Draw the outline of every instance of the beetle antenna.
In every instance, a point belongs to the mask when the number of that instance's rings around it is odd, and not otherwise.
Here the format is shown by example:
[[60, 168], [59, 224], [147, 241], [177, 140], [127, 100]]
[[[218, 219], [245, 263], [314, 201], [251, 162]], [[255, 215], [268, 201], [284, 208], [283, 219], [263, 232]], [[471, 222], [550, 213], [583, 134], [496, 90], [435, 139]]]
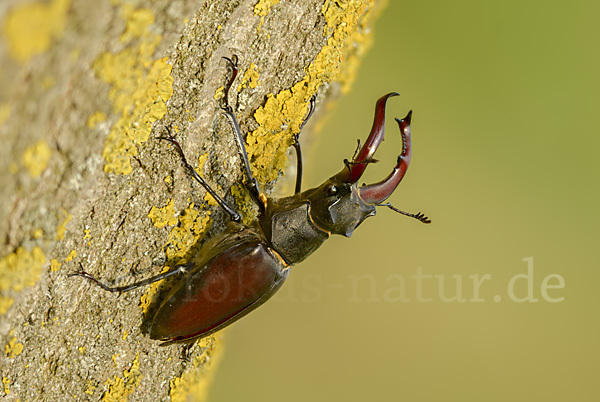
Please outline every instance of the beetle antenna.
[[426, 216], [420, 212], [416, 214], [409, 213], [398, 209], [393, 206], [389, 203], [384, 203], [386, 204], [377, 204], [377, 206], [385, 206], [396, 212], [406, 216], [414, 218], [418, 220], [423, 223], [427, 224], [431, 223], [431, 220]]

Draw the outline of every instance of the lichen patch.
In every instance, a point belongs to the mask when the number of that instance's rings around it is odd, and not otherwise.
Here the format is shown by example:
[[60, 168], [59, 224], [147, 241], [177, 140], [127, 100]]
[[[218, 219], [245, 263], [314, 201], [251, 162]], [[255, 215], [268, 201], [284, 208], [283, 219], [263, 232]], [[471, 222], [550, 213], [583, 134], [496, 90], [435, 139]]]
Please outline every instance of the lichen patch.
[[13, 336], [5, 346], [5, 352], [6, 356], [10, 358], [14, 358], [22, 353], [24, 347], [22, 343], [18, 342], [17, 338]]
[[2, 35], [6, 42], [10, 55], [19, 62], [24, 63], [31, 59], [32, 57], [45, 51], [49, 48], [53, 41], [62, 35], [67, 21], [67, 14], [71, 0], [54, 0], [49, 2], [43, 1], [30, 2], [16, 7], [9, 11], [2, 24]]
[[[254, 117], [259, 127], [248, 135], [246, 140], [248, 154], [251, 159], [253, 174], [262, 186], [276, 179], [287, 163], [287, 150], [292, 143], [292, 136], [298, 132], [309, 108], [308, 102], [323, 83], [337, 81], [340, 76], [341, 66], [347, 41], [355, 42], [363, 35], [368, 33], [363, 22], [368, 20], [368, 15], [372, 9], [372, 1], [348, 0], [346, 1], [326, 1], [322, 9], [327, 23], [323, 33], [327, 38], [327, 43], [306, 70], [306, 76], [291, 88], [280, 91], [277, 95], [269, 94], [264, 105], [255, 112]], [[244, 200], [240, 200], [239, 204], [246, 201], [244, 196]]]
[[46, 168], [50, 159], [52, 153], [50, 148], [44, 140], [41, 140], [36, 143], [25, 150], [22, 157], [22, 163], [32, 178], [38, 178]]
[[27, 287], [33, 286], [40, 278], [43, 264], [46, 262], [46, 258], [41, 248], [35, 246], [31, 252], [20, 246], [15, 252], [9, 254], [0, 260], [0, 315], [4, 315], [12, 305], [15, 300], [9, 296], [9, 291], [20, 291]]
[[[167, 260], [170, 266], [165, 266], [161, 272], [165, 272], [173, 266], [179, 266], [187, 263], [187, 256], [191, 249], [197, 242], [201, 241], [211, 225], [210, 214], [209, 210], [203, 213], [194, 208], [194, 204], [192, 202], [176, 219], [176, 224], [170, 231], [167, 243], [165, 247]], [[141, 298], [139, 305], [143, 312], [147, 313], [162, 282], [156, 282], [151, 285]]]
[[255, 89], [259, 85], [260, 85], [258, 68], [255, 63], [251, 63], [251, 64], [244, 74], [242, 80], [238, 86], [237, 90], [238, 92], [247, 87], [248, 88]]
[[139, 353], [132, 363], [130, 368], [128, 370], [124, 370], [123, 377], [114, 376], [114, 378], [106, 381], [105, 384], [107, 390], [102, 397], [102, 401], [112, 402], [115, 401], [126, 401], [129, 395], [131, 395], [140, 384], [142, 375], [140, 370]]
[[170, 388], [169, 395], [172, 402], [181, 402], [189, 400], [192, 394], [195, 400], [206, 400], [209, 388], [216, 370], [215, 363], [218, 363], [223, 352], [223, 344], [217, 341], [217, 337], [211, 336], [198, 341], [198, 345], [201, 349], [200, 353], [192, 357], [191, 364], [187, 365], [183, 374], [170, 380]]
[[122, 13], [127, 22], [127, 27], [120, 40], [125, 44], [124, 50], [114, 53], [107, 52], [99, 56], [93, 65], [94, 70], [99, 78], [110, 85], [109, 97], [112, 102], [112, 109], [119, 117], [111, 128], [104, 146], [103, 155], [106, 161], [104, 171], [108, 173], [129, 174], [133, 170], [129, 158], [138, 154], [137, 147], [148, 140], [153, 122], [163, 117], [167, 112], [166, 102], [172, 95], [173, 91], [172, 87], [173, 79], [171, 75], [172, 66], [167, 63], [167, 58], [153, 59], [154, 51], [162, 39], [161, 35], [152, 32], [150, 28], [155, 19], [150, 10], [142, 9], [134, 10], [124, 5]]
[[148, 215], [152, 222], [155, 227], [162, 228], [166, 226], [171, 226], [177, 224], [178, 220], [175, 214], [174, 200], [170, 199], [166, 206], [160, 207], [153, 206], [150, 211]]

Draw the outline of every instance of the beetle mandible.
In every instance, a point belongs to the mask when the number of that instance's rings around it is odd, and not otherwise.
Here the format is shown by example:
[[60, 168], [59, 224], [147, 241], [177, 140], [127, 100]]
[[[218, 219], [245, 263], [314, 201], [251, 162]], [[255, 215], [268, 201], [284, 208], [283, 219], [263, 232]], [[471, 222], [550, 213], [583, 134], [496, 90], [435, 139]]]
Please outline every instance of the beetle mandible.
[[[377, 206], [384, 206], [425, 223], [432, 222], [421, 213], [413, 214], [399, 210], [384, 201], [392, 194], [404, 176], [409, 165], [412, 151], [410, 128], [412, 110], [402, 119], [396, 118], [403, 141], [403, 148], [390, 175], [380, 182], [359, 187], [357, 183], [369, 163], [375, 162], [373, 156], [384, 137], [386, 101], [399, 93], [394, 92], [384, 95], [377, 101], [372, 129], [364, 145], [359, 144], [352, 161], [345, 160], [343, 169], [318, 187], [301, 192], [302, 156], [297, 133], [293, 143], [297, 157], [297, 171], [295, 195], [277, 199], [264, 196], [252, 174], [241, 131], [227, 97], [228, 93], [237, 73], [237, 57], [225, 58], [228, 65], [229, 78], [225, 87], [221, 106], [231, 124], [243, 165], [245, 182], [259, 208], [258, 219], [249, 225], [241, 224], [241, 215], [212, 189], [197, 173], [188, 162], [179, 143], [172, 136], [160, 137], [173, 144], [189, 174], [205, 188], [232, 219], [225, 230], [207, 242], [188, 264], [128, 286], [110, 287], [83, 270], [69, 276], [82, 276], [91, 280], [104, 289], [113, 292], [125, 292], [177, 274], [183, 275], [163, 300], [154, 317], [150, 329], [150, 338], [164, 341], [163, 345], [179, 342], [188, 342], [211, 334], [229, 325], [264, 303], [279, 290], [289, 274], [289, 267], [302, 261], [317, 249], [332, 233], [349, 237], [366, 218], [375, 215]], [[313, 113], [315, 102], [314, 96], [310, 101], [310, 107], [301, 129]]]

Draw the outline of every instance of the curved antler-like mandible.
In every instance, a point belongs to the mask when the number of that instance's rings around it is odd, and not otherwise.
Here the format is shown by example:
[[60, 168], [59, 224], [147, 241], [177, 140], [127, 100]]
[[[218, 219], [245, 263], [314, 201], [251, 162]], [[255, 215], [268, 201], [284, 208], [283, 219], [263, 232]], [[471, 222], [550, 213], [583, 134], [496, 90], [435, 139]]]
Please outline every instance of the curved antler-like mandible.
[[403, 141], [403, 149], [401, 154], [398, 158], [397, 163], [392, 172], [386, 179], [378, 183], [360, 187], [358, 191], [361, 198], [366, 204], [379, 204], [386, 200], [394, 191], [404, 176], [411, 160], [411, 152], [412, 148], [411, 143], [410, 120], [411, 122], [412, 111], [410, 111], [405, 118], [401, 119], [395, 118], [399, 126]]
[[364, 144], [359, 150], [357, 154], [351, 162], [346, 161], [346, 168], [336, 176], [337, 178], [348, 183], [356, 183], [360, 178], [364, 172], [369, 162], [373, 161], [373, 156], [375, 152], [384, 138], [385, 124], [385, 108], [387, 100], [393, 96], [399, 96], [397, 92], [391, 92], [379, 98], [376, 104], [373, 125], [369, 136]]

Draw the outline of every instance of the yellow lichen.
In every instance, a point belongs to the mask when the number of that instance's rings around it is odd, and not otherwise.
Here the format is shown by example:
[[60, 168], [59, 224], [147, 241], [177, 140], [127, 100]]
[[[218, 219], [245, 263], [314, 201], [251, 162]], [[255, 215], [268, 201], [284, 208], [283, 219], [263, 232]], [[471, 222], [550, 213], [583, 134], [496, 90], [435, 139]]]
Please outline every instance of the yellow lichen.
[[27, 62], [30, 58], [47, 50], [55, 39], [61, 36], [66, 25], [67, 15], [71, 0], [54, 0], [49, 2], [45, 1], [30, 2], [16, 7], [9, 11], [4, 20], [2, 28], [2, 33], [10, 53], [13, 58], [22, 63]]
[[191, 362], [180, 377], [173, 378], [170, 382], [170, 390], [169, 395], [172, 402], [181, 402], [189, 400], [191, 395], [195, 401], [207, 401], [208, 388], [212, 381], [216, 370], [216, 364], [220, 361], [223, 351], [223, 345], [219, 343], [213, 336], [198, 341], [199, 346], [204, 349], [199, 355], [193, 356]]
[[127, 43], [136, 38], [141, 38], [147, 34], [147, 28], [154, 23], [155, 18], [153, 12], [148, 9], [134, 9], [131, 4], [124, 4], [121, 12], [122, 16], [126, 21], [126, 29], [120, 39], [122, 43]]
[[257, 28], [257, 32], [259, 32], [265, 21], [265, 16], [269, 14], [271, 8], [280, 2], [280, 0], [258, 0], [254, 8], [254, 14], [261, 17], [259, 25]]
[[69, 262], [76, 258], [77, 254], [76, 250], [72, 250], [69, 254], [65, 259], [65, 262]]
[[12, 305], [14, 303], [14, 299], [11, 298], [0, 294], [0, 315], [4, 315]]
[[217, 201], [215, 199], [211, 194], [207, 193], [204, 198], [204, 201], [210, 206], [214, 206], [218, 205]]
[[280, 0], [259, 0], [256, 4], [254, 8], [254, 14], [260, 16], [265, 16], [269, 14], [271, 7], [272, 7], [280, 2]]
[[237, 89], [239, 93], [243, 88], [247, 87], [255, 89], [259, 84], [260, 86], [258, 68], [255, 63], [251, 63], [250, 67], [245, 72], [241, 82]]
[[[198, 242], [202, 240], [211, 223], [210, 218], [210, 212], [208, 211], [202, 216], [199, 211], [194, 208], [193, 203], [181, 213], [177, 219], [178, 224], [171, 230], [166, 246], [166, 251], [167, 261], [173, 266], [182, 265], [187, 262], [187, 255], [192, 247]], [[161, 282], [156, 282], [150, 286], [141, 298], [139, 305], [143, 312], [147, 313], [148, 309], [152, 302], [156, 293], [161, 285]], [[170, 266], [165, 266], [161, 272], [165, 272], [169, 270]]]
[[91, 115], [88, 119], [86, 124], [88, 128], [92, 128], [105, 121], [106, 121], [107, 117], [106, 114], [101, 111], [97, 111]]
[[39, 177], [46, 168], [51, 156], [51, 150], [44, 140], [40, 140], [35, 144], [27, 148], [23, 154], [22, 159], [23, 164], [29, 173], [31, 177], [35, 178]]
[[60, 267], [62, 264], [56, 259], [52, 259], [50, 262], [50, 269], [53, 273], [54, 272], [58, 271]]
[[[148, 288], [146, 292], [141, 296], [139, 305], [145, 315], [146, 314], [153, 301], [156, 294], [159, 288], [163, 283], [159, 281], [151, 284]], [[168, 266], [164, 266], [160, 273], [166, 272], [171, 268]]]
[[133, 9], [128, 4], [122, 7], [122, 16], [127, 20], [127, 27], [120, 40], [125, 44], [124, 49], [116, 53], [103, 53], [94, 63], [93, 67], [98, 77], [110, 85], [109, 97], [114, 111], [119, 117], [111, 129], [104, 146], [103, 155], [106, 161], [104, 168], [106, 173], [129, 174], [132, 170], [129, 157], [137, 155], [137, 146], [148, 140], [151, 130], [151, 124], [166, 114], [166, 102], [173, 94], [171, 72], [172, 66], [167, 63], [167, 58], [153, 60], [152, 55], [163, 37], [152, 32], [150, 28], [155, 19], [150, 9]]
[[[326, 20], [324, 35], [328, 38], [326, 44], [306, 70], [306, 76], [290, 89], [280, 91], [277, 95], [269, 94], [264, 105], [253, 114], [260, 127], [248, 134], [246, 141], [248, 154], [253, 162], [252, 170], [255, 177], [263, 185], [276, 179], [285, 166], [287, 159], [287, 149], [292, 143], [292, 136], [298, 132], [307, 112], [309, 99], [323, 83], [337, 81], [339, 78], [346, 40], [357, 40], [357, 31], [367, 29], [360, 25], [363, 21], [368, 20], [367, 16], [372, 10], [372, 1], [364, 0], [331, 1], [327, 0], [322, 8], [322, 12]], [[241, 205], [247, 198], [246, 193], [243, 200], [235, 200]]]
[[86, 350], [86, 347], [84, 346], [82, 346], [78, 348], [78, 351], [81, 353], [79, 354], [84, 354]]
[[199, 163], [197, 168], [195, 169], [199, 176], [203, 177], [203, 172], [204, 166], [206, 163], [208, 159], [209, 154], [208, 153], [203, 154], [198, 157], [198, 161]]
[[91, 238], [90, 230], [88, 229], [84, 229], [84, 235], [83, 239]]
[[[69, 222], [72, 218], [72, 214], [67, 214], [65, 218], [62, 223], [61, 223], [57, 229], [55, 237], [56, 240], [63, 240], [65, 235], [66, 227]], [[63, 214], [66, 214], [66, 211], [63, 210]]]
[[[223, 98], [224, 96], [224, 86], [220, 86], [222, 87], [217, 88], [213, 97], [215, 100], [219, 100]], [[188, 112], [190, 111], [185, 111]]]
[[12, 337], [9, 341], [9, 343], [5, 345], [5, 352], [6, 356], [10, 358], [14, 358], [22, 353], [23, 349], [23, 344], [19, 342], [18, 342], [16, 337]]
[[9, 290], [20, 291], [27, 287], [33, 286], [40, 278], [43, 264], [46, 262], [46, 258], [41, 248], [35, 246], [31, 252], [20, 246], [15, 252], [9, 254], [0, 260], [0, 315], [5, 314], [15, 301], [7, 295]]
[[202, 216], [199, 211], [194, 208], [194, 204], [190, 204], [179, 217], [179, 224], [171, 230], [166, 248], [167, 260], [177, 265], [181, 265], [187, 262], [186, 255], [194, 244], [202, 239], [205, 233], [210, 227], [210, 212], [208, 211]]
[[105, 383], [107, 390], [102, 397], [102, 401], [106, 401], [110, 402], [117, 401], [126, 401], [129, 395], [133, 393], [136, 387], [140, 384], [142, 375], [140, 371], [139, 354], [138, 354], [132, 363], [130, 369], [123, 372], [123, 378], [116, 376], [112, 379], [107, 380]]
[[33, 238], [35, 239], [39, 239], [43, 237], [44, 236], [44, 232], [43, 229], [39, 228], [38, 228], [34, 230], [33, 234]]
[[162, 228], [166, 226], [171, 226], [177, 224], [178, 220], [175, 215], [174, 200], [170, 199], [166, 206], [158, 208], [154, 205], [147, 216], [152, 220], [153, 225], [159, 228]]
[[[336, 80], [342, 84], [341, 93], [348, 93], [355, 79], [360, 62], [365, 54], [371, 47], [373, 39], [371, 32], [371, 28], [373, 21], [385, 7], [388, 1], [384, 0], [379, 0], [376, 7], [372, 2], [368, 3], [366, 8], [362, 14], [358, 16], [358, 20], [351, 23], [356, 25], [348, 34], [348, 36], [344, 42], [344, 46], [342, 50], [342, 55], [343, 65]], [[331, 15], [330, 19], [335, 21], [337, 17]]]
[[12, 392], [11, 391], [9, 388], [9, 386], [11, 382], [9, 378], [5, 377], [3, 377], [2, 380], [2, 382], [4, 386], [4, 391], [6, 395], [8, 395]]
[[87, 389], [83, 392], [88, 395], [93, 395], [96, 388], [97, 387], [92, 384], [91, 380], [88, 380], [87, 385]]
[[231, 187], [231, 192], [235, 199], [238, 211], [241, 213], [244, 224], [249, 224], [253, 220], [253, 216], [254, 212], [252, 206], [255, 202], [254, 198], [249, 191], [246, 186], [239, 186], [235, 185]]

